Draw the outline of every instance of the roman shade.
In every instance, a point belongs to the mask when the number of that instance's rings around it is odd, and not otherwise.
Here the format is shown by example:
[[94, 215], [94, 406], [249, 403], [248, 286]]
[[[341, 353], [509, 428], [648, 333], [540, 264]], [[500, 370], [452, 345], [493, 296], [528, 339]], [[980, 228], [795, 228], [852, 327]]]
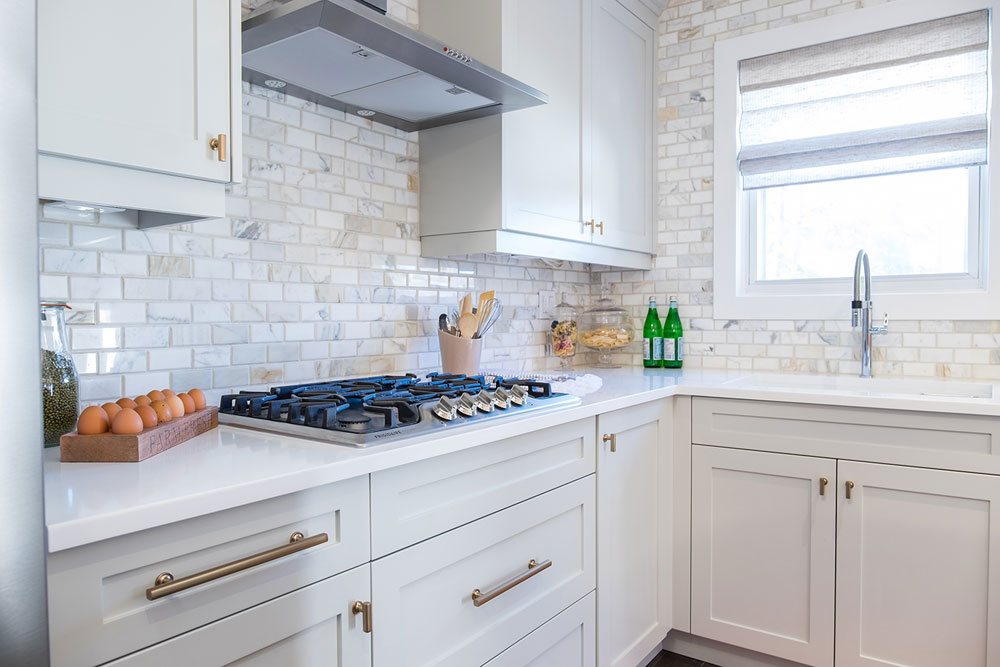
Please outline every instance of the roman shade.
[[983, 10], [739, 61], [740, 114], [738, 163], [744, 190], [939, 168], [983, 165], [987, 161], [989, 89], [988, 83], [989, 11]]

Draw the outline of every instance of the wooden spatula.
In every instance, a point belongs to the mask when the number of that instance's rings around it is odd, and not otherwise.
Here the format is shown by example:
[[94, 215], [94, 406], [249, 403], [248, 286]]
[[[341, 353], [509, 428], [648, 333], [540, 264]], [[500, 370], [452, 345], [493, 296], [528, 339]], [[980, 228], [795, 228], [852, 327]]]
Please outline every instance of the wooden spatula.
[[476, 331], [478, 324], [476, 316], [470, 313], [462, 315], [459, 322], [461, 336], [467, 338], [472, 338]]

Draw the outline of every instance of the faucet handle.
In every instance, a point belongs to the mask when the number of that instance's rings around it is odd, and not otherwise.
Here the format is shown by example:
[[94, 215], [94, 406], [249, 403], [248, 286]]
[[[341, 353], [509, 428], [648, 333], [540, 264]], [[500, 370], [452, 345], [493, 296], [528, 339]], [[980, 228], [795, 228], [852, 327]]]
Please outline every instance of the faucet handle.
[[884, 320], [882, 325], [872, 326], [870, 330], [872, 334], [876, 334], [883, 335], [888, 333], [888, 328], [889, 320], [887, 312], [884, 316]]

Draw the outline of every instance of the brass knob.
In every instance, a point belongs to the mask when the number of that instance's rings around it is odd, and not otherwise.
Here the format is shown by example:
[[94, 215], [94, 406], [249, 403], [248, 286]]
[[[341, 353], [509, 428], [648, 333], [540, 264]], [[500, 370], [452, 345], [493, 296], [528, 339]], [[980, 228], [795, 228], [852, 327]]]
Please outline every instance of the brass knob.
[[210, 148], [218, 152], [218, 161], [223, 162], [227, 161], [227, 153], [226, 140], [227, 138], [225, 134], [219, 134], [218, 136], [211, 139], [209, 143]]
[[154, 585], [159, 586], [170, 582], [174, 580], [174, 578], [172, 574], [168, 572], [163, 572], [156, 577], [154, 581]]
[[352, 614], [356, 615], [361, 614], [362, 616], [362, 627], [364, 633], [372, 633], [372, 620], [373, 622], [372, 605], [370, 601], [355, 601], [351, 608]]
[[825, 496], [825, 489], [829, 482], [829, 479], [825, 477], [821, 477], [819, 480], [819, 496]]
[[303, 533], [296, 531], [290, 537], [289, 542], [291, 543], [298, 542], [306, 538]]
[[598, 223], [595, 226], [599, 233], [599, 235], [603, 235], [604, 233], [604, 222], [602, 221]]
[[852, 499], [852, 491], [855, 487], [855, 483], [849, 480], [845, 482], [846, 494], [846, 499]]
[[617, 452], [616, 434], [604, 434], [602, 440], [606, 443], [610, 443], [610, 451], [613, 453]]

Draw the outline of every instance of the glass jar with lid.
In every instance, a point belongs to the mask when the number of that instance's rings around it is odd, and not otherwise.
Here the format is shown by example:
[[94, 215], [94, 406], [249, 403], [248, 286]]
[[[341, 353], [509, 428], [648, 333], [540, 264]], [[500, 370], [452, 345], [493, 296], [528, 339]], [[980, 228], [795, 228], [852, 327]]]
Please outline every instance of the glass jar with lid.
[[60, 436], [74, 430], [79, 410], [79, 378], [72, 358], [65, 326], [65, 310], [70, 307], [64, 302], [43, 302], [40, 307], [42, 400], [43, 408], [43, 442], [46, 447], [59, 445]]
[[582, 344], [599, 352], [599, 357], [596, 366], [602, 368], [619, 368], [612, 362], [611, 352], [626, 346], [632, 342], [634, 335], [629, 314], [625, 309], [615, 305], [610, 298], [610, 290], [606, 285], [602, 291], [602, 296], [591, 309], [585, 311], [581, 319], [579, 339]]
[[572, 358], [576, 352], [578, 336], [578, 311], [566, 301], [566, 296], [564, 292], [561, 302], [555, 307], [554, 318], [550, 327], [550, 348], [553, 355], [559, 359], [561, 369], [568, 369]]

